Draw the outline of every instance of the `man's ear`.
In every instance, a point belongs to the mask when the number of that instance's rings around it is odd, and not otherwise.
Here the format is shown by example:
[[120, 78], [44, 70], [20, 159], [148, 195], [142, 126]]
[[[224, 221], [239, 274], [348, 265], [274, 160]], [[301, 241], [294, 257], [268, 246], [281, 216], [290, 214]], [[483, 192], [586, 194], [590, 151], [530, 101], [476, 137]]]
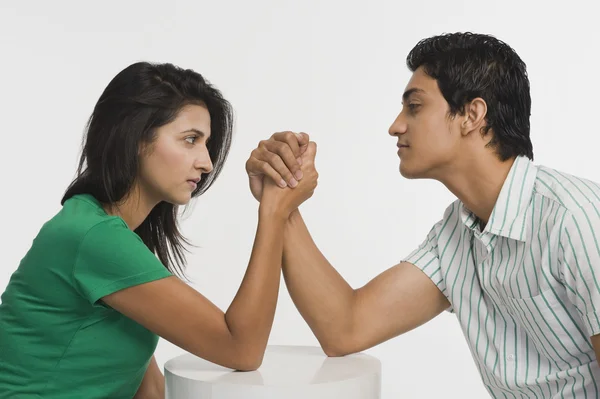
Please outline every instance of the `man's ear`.
[[478, 97], [465, 105], [465, 111], [463, 116], [463, 120], [461, 124], [461, 130], [463, 135], [467, 135], [474, 131], [481, 132], [481, 128], [485, 125], [485, 118], [487, 114], [487, 104], [482, 98]]

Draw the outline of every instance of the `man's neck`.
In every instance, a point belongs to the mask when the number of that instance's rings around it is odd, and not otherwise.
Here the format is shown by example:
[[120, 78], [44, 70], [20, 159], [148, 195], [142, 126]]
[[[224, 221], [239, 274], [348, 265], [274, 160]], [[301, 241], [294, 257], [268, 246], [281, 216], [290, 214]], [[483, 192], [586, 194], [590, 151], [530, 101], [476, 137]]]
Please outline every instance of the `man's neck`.
[[479, 219], [481, 231], [483, 230], [489, 219], [504, 183], [516, 158], [512, 158], [503, 162], [494, 155], [485, 154], [478, 157], [474, 157], [460, 165], [451, 173], [439, 180]]

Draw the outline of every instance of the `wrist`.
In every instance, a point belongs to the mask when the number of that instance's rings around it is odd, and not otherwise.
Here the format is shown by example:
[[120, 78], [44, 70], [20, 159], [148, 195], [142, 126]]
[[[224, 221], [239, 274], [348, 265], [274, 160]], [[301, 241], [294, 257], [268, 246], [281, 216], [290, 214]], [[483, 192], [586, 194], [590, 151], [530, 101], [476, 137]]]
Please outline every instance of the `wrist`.
[[286, 222], [290, 214], [279, 207], [269, 204], [261, 202], [259, 208], [259, 218], [265, 218], [282, 222]]
[[300, 213], [299, 208], [294, 209], [289, 215], [287, 219], [288, 220], [288, 224], [293, 224], [299, 222], [301, 219], [302, 218]]

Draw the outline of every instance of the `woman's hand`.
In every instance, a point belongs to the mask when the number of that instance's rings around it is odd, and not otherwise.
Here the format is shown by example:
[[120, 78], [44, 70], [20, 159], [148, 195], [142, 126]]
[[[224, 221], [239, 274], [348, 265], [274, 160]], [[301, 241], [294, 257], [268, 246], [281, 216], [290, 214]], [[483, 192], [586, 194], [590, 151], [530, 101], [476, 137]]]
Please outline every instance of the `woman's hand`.
[[250, 189], [254, 197], [259, 201], [261, 200], [265, 177], [269, 178], [276, 184], [283, 188], [288, 187], [295, 188], [299, 182], [303, 177], [303, 172], [301, 167], [302, 155], [306, 149], [309, 142], [309, 136], [305, 133], [295, 133], [287, 131], [273, 134], [268, 140], [261, 141], [256, 149], [252, 151], [251, 155], [246, 163], [246, 168], [249, 178]]
[[316, 149], [317, 149], [316, 143], [310, 141], [301, 155], [301, 165], [300, 170], [303, 175], [302, 179], [292, 188], [287, 187], [283, 188], [275, 184], [273, 180], [269, 178], [264, 180], [260, 207], [261, 212], [276, 213], [286, 218], [305, 201], [312, 196], [317, 185], [318, 179], [318, 173], [315, 166]]

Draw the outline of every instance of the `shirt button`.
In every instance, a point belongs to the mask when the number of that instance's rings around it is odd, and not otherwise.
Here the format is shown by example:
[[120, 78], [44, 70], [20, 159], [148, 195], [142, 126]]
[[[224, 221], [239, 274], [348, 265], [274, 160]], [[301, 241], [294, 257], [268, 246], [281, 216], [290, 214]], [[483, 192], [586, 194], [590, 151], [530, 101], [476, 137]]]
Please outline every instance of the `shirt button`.
[[515, 358], [514, 354], [509, 354], [507, 357], [507, 358], [509, 361], [513, 361]]

